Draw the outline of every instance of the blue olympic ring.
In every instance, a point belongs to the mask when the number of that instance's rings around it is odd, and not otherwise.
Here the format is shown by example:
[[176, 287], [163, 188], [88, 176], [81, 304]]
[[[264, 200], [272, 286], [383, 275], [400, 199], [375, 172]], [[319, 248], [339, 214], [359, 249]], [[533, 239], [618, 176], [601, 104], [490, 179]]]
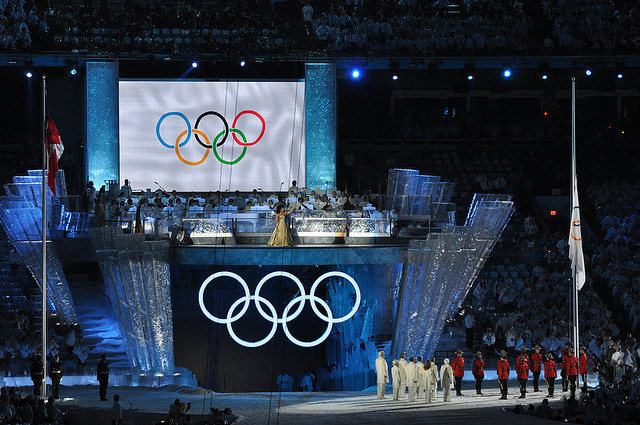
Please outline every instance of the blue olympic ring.
[[161, 116], [156, 126], [156, 131], [157, 137], [161, 144], [166, 147], [170, 149], [174, 149], [176, 145], [170, 145], [165, 142], [162, 138], [160, 134], [160, 126], [163, 121], [166, 117], [174, 115], [180, 117], [184, 120], [187, 125], [187, 135], [184, 141], [178, 145], [182, 147], [187, 144], [190, 139], [192, 132], [191, 124], [185, 115], [179, 112], [168, 112]]

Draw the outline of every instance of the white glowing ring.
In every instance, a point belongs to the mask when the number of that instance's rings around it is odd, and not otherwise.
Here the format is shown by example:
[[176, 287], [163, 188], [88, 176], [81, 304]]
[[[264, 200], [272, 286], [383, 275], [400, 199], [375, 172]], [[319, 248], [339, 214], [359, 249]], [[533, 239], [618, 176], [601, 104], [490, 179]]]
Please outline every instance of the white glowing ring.
[[[335, 271], [328, 272], [320, 276], [311, 287], [309, 299], [312, 309], [320, 319], [328, 322], [339, 323], [343, 322], [354, 316], [358, 309], [361, 301], [361, 294], [358, 286], [355, 280], [349, 275], [343, 272]], [[340, 318], [327, 317], [320, 312], [315, 304], [316, 301], [321, 299], [315, 296], [315, 292], [318, 285], [324, 280], [329, 277], [334, 277], [343, 277], [352, 284], [355, 292], [356, 298], [354, 306], [348, 314]]]
[[245, 297], [240, 298], [233, 303], [228, 311], [226, 324], [228, 332], [234, 341], [243, 346], [251, 348], [262, 346], [271, 340], [276, 333], [278, 321], [277, 320], [278, 317], [274, 307], [269, 301], [262, 297], [255, 296], [251, 296], [247, 298], [256, 302], [256, 307], [260, 303], [265, 303], [273, 315], [267, 320], [271, 320], [273, 325], [268, 335], [261, 340], [253, 342], [246, 341], [238, 337], [233, 330], [232, 325], [233, 321], [229, 319], [238, 304], [245, 300]]
[[[249, 287], [242, 277], [232, 272], [224, 271], [217, 272], [209, 276], [201, 285], [198, 296], [199, 304], [202, 311], [205, 316], [214, 322], [222, 324], [226, 324], [231, 321], [235, 321], [245, 314], [249, 306], [251, 300]], [[204, 293], [209, 283], [219, 277], [230, 277], [238, 281], [243, 288], [246, 296], [240, 298], [238, 301], [244, 301], [245, 304], [237, 315], [230, 318], [228, 314], [226, 320], [215, 316], [210, 313], [204, 304]]]
[[[306, 347], [313, 347], [318, 345], [325, 341], [330, 334], [334, 322], [332, 313], [327, 303], [320, 298], [310, 295], [305, 295], [297, 297], [290, 301], [284, 310], [282, 317], [288, 319], [282, 322], [284, 333], [290, 341], [299, 346]], [[300, 341], [291, 335], [288, 328], [287, 323], [289, 319], [287, 313], [294, 303], [299, 303], [302, 305], [307, 298], [310, 301], [312, 306], [317, 302], [321, 304], [328, 314], [327, 327], [324, 333], [316, 340], [309, 342]]]
[[[268, 274], [260, 280], [256, 288], [255, 293], [255, 297], [260, 297], [260, 291], [263, 285], [270, 279], [275, 276], [281, 276], [287, 277], [294, 281], [298, 287], [301, 296], [305, 296], [306, 292], [302, 283], [297, 277], [290, 273], [283, 271], [277, 271]], [[304, 307], [305, 303], [303, 298], [300, 304], [298, 309], [289, 317], [287, 317], [287, 320], [292, 320], [296, 318], [302, 311]], [[264, 311], [261, 306], [259, 302], [256, 302], [256, 307], [261, 316], [267, 320], [272, 320]], [[283, 315], [283, 318], [278, 318], [277, 321], [279, 323], [284, 323], [284, 318], [287, 315]]]

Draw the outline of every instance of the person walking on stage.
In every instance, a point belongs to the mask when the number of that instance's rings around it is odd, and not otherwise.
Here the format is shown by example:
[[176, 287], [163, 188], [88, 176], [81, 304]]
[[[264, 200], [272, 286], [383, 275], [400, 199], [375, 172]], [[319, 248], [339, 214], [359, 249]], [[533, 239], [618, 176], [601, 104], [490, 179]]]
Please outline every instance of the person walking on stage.
[[547, 384], [548, 390], [548, 397], [554, 397], [554, 392], [555, 380], [557, 376], [557, 366], [552, 353], [547, 353], [547, 359], [544, 364], [545, 374], [545, 380]]
[[449, 364], [449, 358], [444, 359], [444, 363], [440, 371], [441, 382], [441, 386], [443, 390], [443, 402], [452, 402], [451, 395], [451, 389], [453, 386], [453, 372], [452, 368]]
[[400, 387], [401, 383], [400, 376], [400, 369], [398, 365], [398, 360], [393, 360], [392, 365], [391, 372], [393, 392], [393, 400], [398, 400], [399, 398]]
[[475, 387], [477, 395], [482, 395], [482, 384], [484, 377], [484, 362], [482, 352], [478, 351], [472, 367], [472, 373], [475, 379]]
[[400, 370], [400, 383], [399, 398], [403, 398], [407, 389], [406, 367], [407, 363], [405, 359], [406, 353], [402, 352], [398, 361], [398, 365]]
[[56, 355], [53, 362], [50, 364], [49, 373], [52, 384], [52, 394], [55, 399], [59, 399], [59, 388], [62, 375], [63, 367], [58, 355]]
[[107, 395], [107, 390], [109, 374], [109, 367], [106, 361], [106, 355], [102, 353], [100, 362], [97, 365], [97, 378], [99, 382], [99, 393], [101, 401], [106, 401], [109, 399], [105, 396]]
[[569, 382], [571, 397], [575, 397], [576, 388], [579, 369], [578, 360], [574, 355], [573, 348], [566, 349], [566, 355], [565, 366], [567, 378]]
[[385, 359], [385, 355], [384, 351], [379, 351], [378, 356], [375, 363], [375, 369], [377, 377], [377, 399], [383, 399], [385, 394], [385, 389], [386, 385], [389, 381], [388, 370], [388, 365]]
[[508, 392], [507, 387], [509, 376], [510, 371], [510, 367], [509, 363], [507, 359], [507, 353], [503, 349], [500, 353], [501, 358], [498, 360], [497, 367], [497, 374], [500, 387], [501, 395], [501, 399], [506, 400]]
[[407, 380], [408, 390], [408, 401], [413, 402], [415, 399], [416, 390], [418, 383], [418, 371], [416, 365], [414, 361], [415, 360], [413, 356], [409, 357], [409, 361], [405, 367], [405, 371]]
[[461, 390], [462, 380], [464, 376], [464, 361], [462, 349], [458, 349], [456, 352], [457, 357], [451, 362], [451, 367], [453, 370], [453, 375], [455, 379], [455, 388], [457, 396], [463, 396]]
[[587, 393], [587, 383], [588, 365], [588, 361], [586, 353], [586, 347], [582, 346], [580, 349], [579, 366], [579, 371], [583, 384], [581, 388], [581, 393]]
[[521, 392], [520, 398], [525, 398], [527, 381], [529, 376], [529, 370], [528, 357], [525, 353], [524, 355], [519, 356], [516, 362], [516, 369], [520, 390], [520, 394]]
[[40, 396], [41, 393], [42, 381], [44, 377], [44, 367], [40, 357], [37, 353], [33, 355], [31, 366], [30, 369], [30, 373], [31, 379], [33, 383], [33, 392], [35, 396]]
[[535, 353], [531, 357], [532, 364], [531, 365], [531, 369], [533, 377], [533, 392], [540, 392], [539, 387], [539, 378], [541, 373], [543, 360], [541, 352], [541, 348], [538, 344], [534, 348]]

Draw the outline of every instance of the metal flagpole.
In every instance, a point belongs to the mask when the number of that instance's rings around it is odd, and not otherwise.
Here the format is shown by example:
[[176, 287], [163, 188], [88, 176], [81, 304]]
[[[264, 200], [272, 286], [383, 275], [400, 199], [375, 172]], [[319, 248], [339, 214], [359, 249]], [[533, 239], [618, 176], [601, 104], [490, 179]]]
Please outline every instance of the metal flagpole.
[[43, 367], [43, 374], [41, 394], [46, 395], [47, 335], [47, 298], [46, 294], [47, 280], [47, 271], [46, 267], [47, 253], [46, 241], [47, 231], [46, 198], [48, 161], [46, 137], [47, 116], [46, 93], [46, 76], [42, 76], [42, 87], [43, 91], [42, 95], [43, 115], [42, 128], [43, 150], [42, 187], [42, 198], [41, 202], [42, 206], [42, 285], [42, 331], [41, 356]]
[[[573, 207], [575, 206], [574, 194], [575, 192], [574, 187], [576, 183], [576, 105], [576, 82], [575, 77], [572, 77], [571, 94], [572, 104], [571, 127], [571, 192], [570, 203], [571, 201], [570, 211], [573, 211]], [[578, 299], [577, 278], [576, 265], [574, 260], [572, 263], [572, 293], [573, 315], [573, 331], [574, 355], [578, 356], [579, 348], [579, 322]], [[572, 223], [570, 223], [570, 232], [571, 230]]]

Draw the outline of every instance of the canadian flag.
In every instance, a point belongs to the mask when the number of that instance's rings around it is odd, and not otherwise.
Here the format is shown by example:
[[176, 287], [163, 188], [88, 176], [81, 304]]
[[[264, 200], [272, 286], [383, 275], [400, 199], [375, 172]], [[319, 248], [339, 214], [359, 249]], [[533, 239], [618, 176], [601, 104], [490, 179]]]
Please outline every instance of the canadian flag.
[[58, 169], [58, 161], [64, 151], [64, 147], [58, 131], [49, 113], [47, 111], [46, 132], [46, 145], [48, 160], [48, 185], [54, 195], [56, 194], [55, 180]]

